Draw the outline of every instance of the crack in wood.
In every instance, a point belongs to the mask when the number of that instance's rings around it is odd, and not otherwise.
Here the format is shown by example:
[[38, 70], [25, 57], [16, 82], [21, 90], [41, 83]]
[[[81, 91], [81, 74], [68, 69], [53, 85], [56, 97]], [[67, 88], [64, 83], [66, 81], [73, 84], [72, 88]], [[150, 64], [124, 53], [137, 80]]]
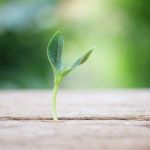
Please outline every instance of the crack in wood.
[[[146, 121], [150, 121], [150, 115], [135, 115], [137, 116], [131, 115], [127, 115], [125, 116], [82, 116], [66, 117], [60, 117], [57, 119], [62, 120], [131, 120]], [[13, 120], [23, 120], [21, 121], [28, 120], [40, 120], [38, 121], [42, 120], [40, 121], [45, 120], [53, 120], [53, 118], [52, 117], [44, 116], [0, 116], [0, 121]]]

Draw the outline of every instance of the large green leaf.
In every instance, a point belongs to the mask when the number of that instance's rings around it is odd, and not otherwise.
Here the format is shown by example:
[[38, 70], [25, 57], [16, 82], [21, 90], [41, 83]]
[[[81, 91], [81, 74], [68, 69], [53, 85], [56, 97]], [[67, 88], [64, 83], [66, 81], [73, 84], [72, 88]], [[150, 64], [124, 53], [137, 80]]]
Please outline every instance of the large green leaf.
[[54, 34], [49, 42], [47, 49], [47, 55], [50, 62], [54, 71], [55, 73], [55, 71], [57, 72], [61, 70], [62, 68], [62, 59], [61, 61], [63, 47], [64, 45], [64, 40], [62, 35], [60, 31], [59, 31]]
[[69, 73], [73, 70], [78, 66], [84, 63], [89, 57], [94, 49], [94, 48], [90, 50], [89, 51], [79, 58], [70, 66], [63, 70], [62, 75], [63, 76], [67, 75]]

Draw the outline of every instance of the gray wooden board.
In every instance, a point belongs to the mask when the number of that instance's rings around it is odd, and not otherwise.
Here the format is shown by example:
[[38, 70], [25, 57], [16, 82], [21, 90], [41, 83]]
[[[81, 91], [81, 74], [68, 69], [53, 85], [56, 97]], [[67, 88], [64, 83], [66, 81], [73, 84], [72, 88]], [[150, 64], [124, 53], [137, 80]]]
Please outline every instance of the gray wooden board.
[[58, 97], [58, 112], [61, 120], [56, 122], [53, 121], [51, 117], [51, 92], [47, 90], [26, 90], [6, 91], [4, 90], [0, 91], [0, 150], [26, 149], [27, 150], [50, 150], [48, 149], [57, 150], [83, 150], [108, 150], [115, 150], [119, 149], [124, 150], [150, 150], [150, 90], [146, 89], [140, 90], [118, 90], [82, 91], [60, 90]]
[[12, 150], [16, 149], [18, 150], [22, 149], [41, 150], [106, 150], [146, 150], [150, 150], [150, 121], [126, 121], [104, 120], [62, 120], [57, 122], [51, 121], [31, 121], [33, 120], [25, 121], [7, 121], [0, 121], [0, 150]]
[[[89, 117], [98, 118], [102, 119], [106, 117], [106, 119], [115, 119], [114, 117], [121, 119], [143, 119], [150, 120], [150, 90], [116, 90], [112, 91], [92, 91], [94, 92], [88, 91], [60, 91], [58, 95], [58, 99], [57, 103], [58, 109], [58, 113], [60, 117], [71, 117], [72, 119], [75, 117], [80, 118]], [[8, 117], [21, 117], [28, 118], [45, 117], [51, 117], [51, 92], [47, 90], [48, 91], [0, 91], [0, 118]]]

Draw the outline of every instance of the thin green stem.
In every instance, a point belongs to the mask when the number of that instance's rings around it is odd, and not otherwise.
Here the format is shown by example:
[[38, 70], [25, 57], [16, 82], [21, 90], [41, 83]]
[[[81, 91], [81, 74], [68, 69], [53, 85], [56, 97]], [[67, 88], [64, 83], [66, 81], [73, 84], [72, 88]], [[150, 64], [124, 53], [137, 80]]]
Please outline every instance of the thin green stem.
[[53, 120], [56, 120], [54, 121], [58, 120], [57, 113], [56, 105], [56, 101], [59, 85], [60, 87], [61, 78], [62, 80], [61, 76], [59, 76], [55, 79], [54, 86], [52, 96], [52, 114]]

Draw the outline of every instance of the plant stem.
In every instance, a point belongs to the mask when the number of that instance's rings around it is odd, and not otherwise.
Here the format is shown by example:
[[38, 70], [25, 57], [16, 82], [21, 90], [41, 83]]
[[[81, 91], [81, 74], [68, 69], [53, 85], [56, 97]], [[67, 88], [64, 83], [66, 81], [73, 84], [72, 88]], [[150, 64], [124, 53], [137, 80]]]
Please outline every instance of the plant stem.
[[52, 114], [53, 120], [57, 121], [58, 120], [57, 115], [56, 102], [57, 95], [59, 86], [60, 86], [61, 78], [62, 77], [59, 77], [55, 79], [53, 91], [52, 96]]

